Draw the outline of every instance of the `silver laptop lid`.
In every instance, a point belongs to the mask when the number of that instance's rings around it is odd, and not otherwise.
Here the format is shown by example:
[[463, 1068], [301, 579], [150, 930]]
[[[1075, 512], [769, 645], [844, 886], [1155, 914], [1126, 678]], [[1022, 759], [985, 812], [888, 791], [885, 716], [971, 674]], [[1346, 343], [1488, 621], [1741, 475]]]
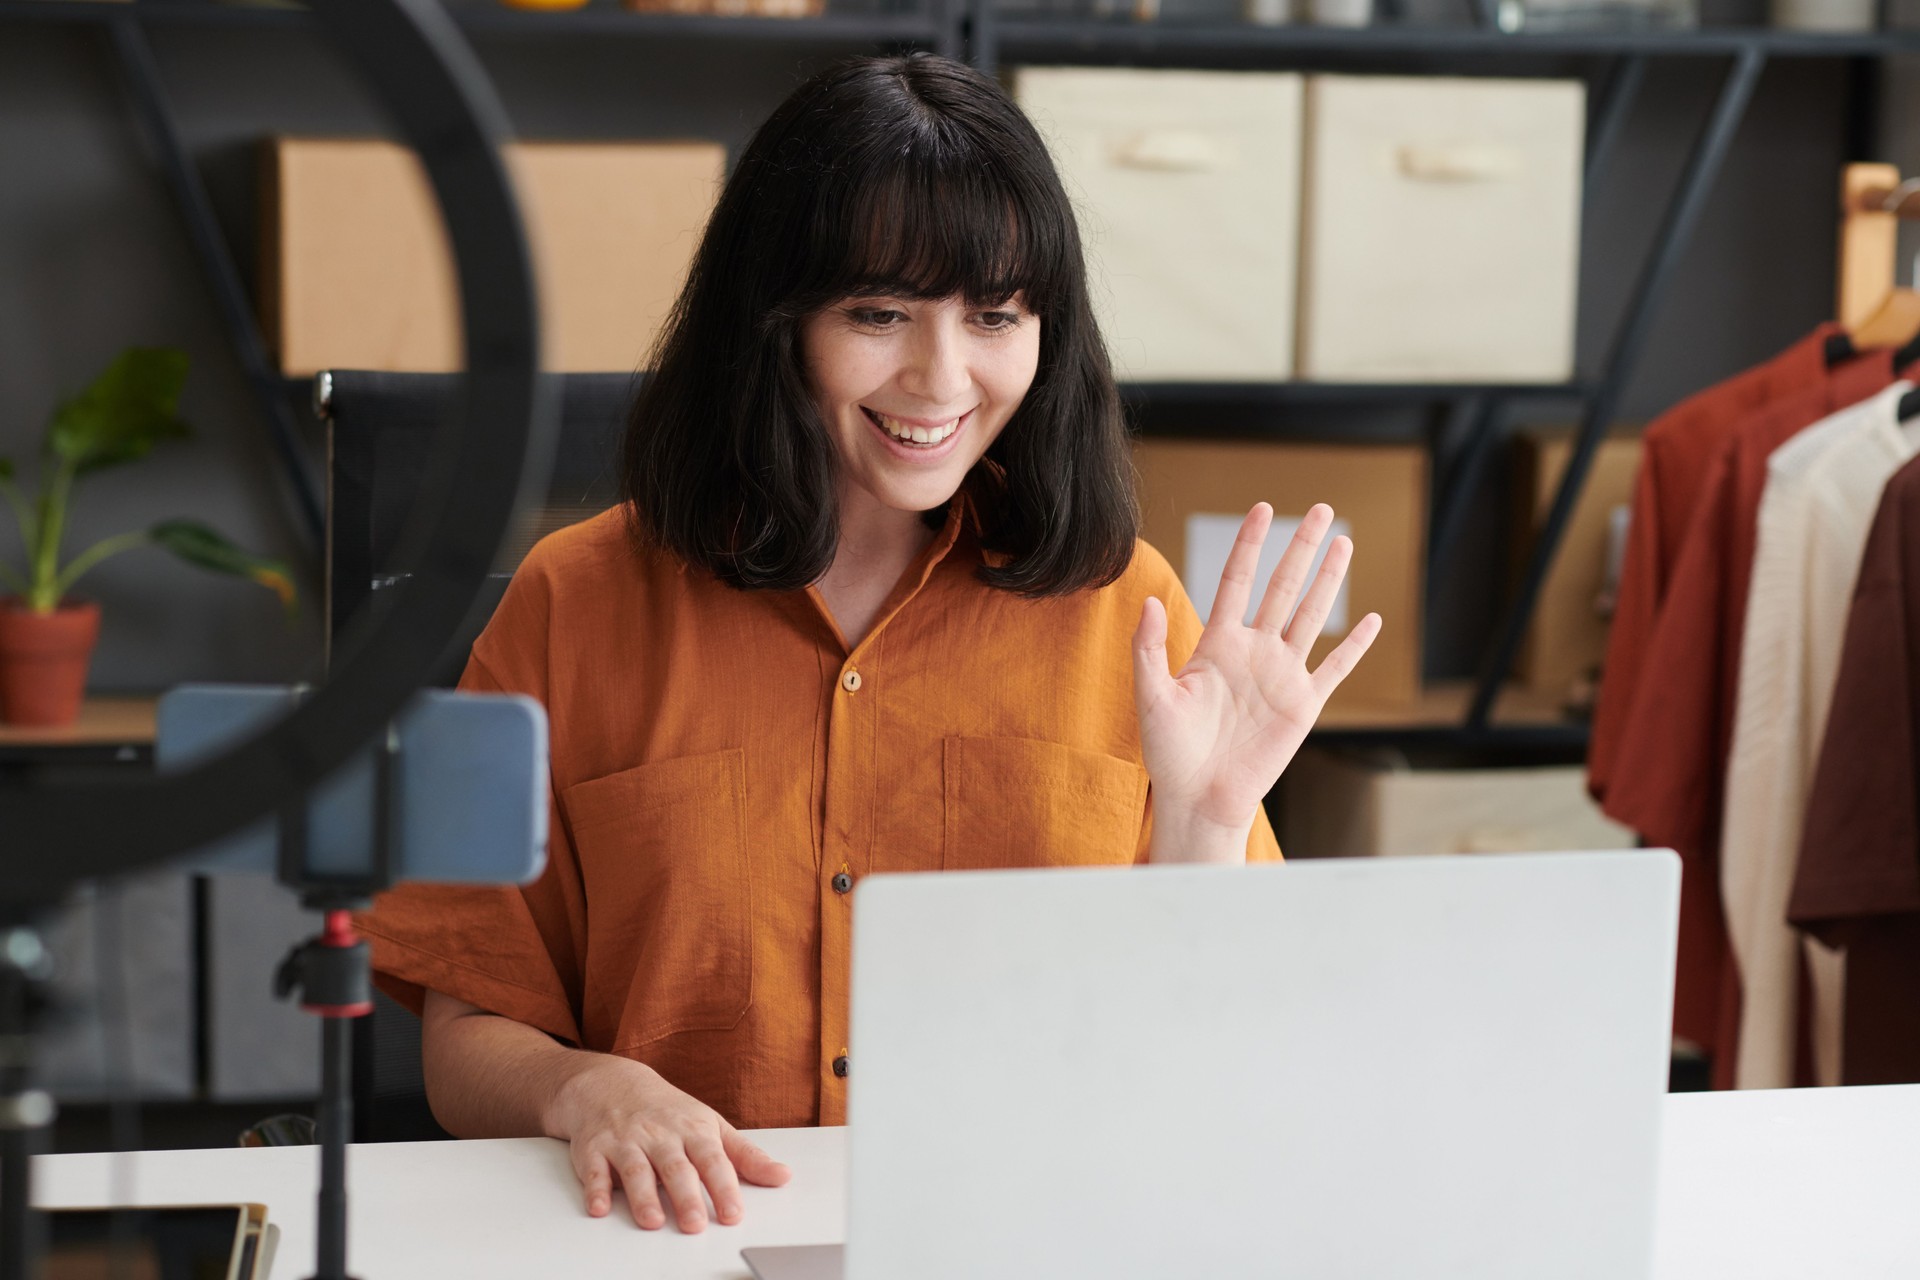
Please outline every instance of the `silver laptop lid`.
[[1666, 851], [1314, 862], [1243, 868], [1140, 868], [874, 877], [859, 888], [855, 913], [846, 1280], [972, 1280], [1011, 1277], [1165, 1280], [1170, 1276], [1471, 1277], [1475, 1280], [1644, 1277], [1650, 1262], [1659, 1119], [1668, 1066], [1679, 861]]

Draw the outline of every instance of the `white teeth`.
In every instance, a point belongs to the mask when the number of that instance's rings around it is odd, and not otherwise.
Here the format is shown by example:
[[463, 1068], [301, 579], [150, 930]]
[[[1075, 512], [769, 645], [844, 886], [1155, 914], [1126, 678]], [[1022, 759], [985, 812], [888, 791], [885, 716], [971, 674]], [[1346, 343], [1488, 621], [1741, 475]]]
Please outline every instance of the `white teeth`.
[[961, 421], [957, 418], [939, 427], [928, 428], [901, 422], [886, 415], [874, 412], [873, 417], [889, 435], [903, 442], [925, 445], [938, 444], [956, 432]]

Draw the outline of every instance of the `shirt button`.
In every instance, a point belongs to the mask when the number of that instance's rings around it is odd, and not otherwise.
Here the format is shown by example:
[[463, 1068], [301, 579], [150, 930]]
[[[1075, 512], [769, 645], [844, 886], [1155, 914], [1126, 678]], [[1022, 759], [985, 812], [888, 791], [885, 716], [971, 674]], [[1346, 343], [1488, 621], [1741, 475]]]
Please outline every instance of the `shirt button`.
[[838, 894], [848, 894], [853, 886], [853, 877], [848, 873], [843, 871], [835, 875], [831, 881], [832, 890]]
[[849, 1074], [849, 1061], [847, 1055], [841, 1054], [834, 1059], [832, 1065], [833, 1074], [837, 1077], [844, 1078]]
[[861, 686], [862, 681], [858, 669], [848, 669], [841, 678], [841, 685], [848, 693], [857, 692]]

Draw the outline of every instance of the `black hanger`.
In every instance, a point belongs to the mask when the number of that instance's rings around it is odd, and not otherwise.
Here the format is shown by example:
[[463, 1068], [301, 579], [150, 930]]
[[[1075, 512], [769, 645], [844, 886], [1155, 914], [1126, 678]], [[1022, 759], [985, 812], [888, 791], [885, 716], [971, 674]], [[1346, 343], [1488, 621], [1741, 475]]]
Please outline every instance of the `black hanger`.
[[[1844, 332], [1839, 332], [1826, 337], [1823, 352], [1825, 365], [1830, 369], [1853, 358], [1858, 352], [1850, 336]], [[1916, 337], [1913, 343], [1920, 344], [1920, 337]], [[1904, 362], [1896, 361], [1896, 369]], [[1920, 351], [1916, 351], [1916, 355], [1920, 355]]]
[[1896, 374], [1920, 358], [1920, 335], [1916, 336], [1893, 353], [1892, 366]]

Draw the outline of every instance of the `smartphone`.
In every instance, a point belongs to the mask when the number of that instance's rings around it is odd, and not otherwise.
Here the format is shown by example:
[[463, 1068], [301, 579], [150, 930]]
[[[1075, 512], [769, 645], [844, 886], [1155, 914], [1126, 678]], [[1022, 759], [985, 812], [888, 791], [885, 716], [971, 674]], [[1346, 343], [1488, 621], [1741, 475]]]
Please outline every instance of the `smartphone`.
[[[548, 818], [548, 742], [545, 710], [534, 698], [426, 689], [395, 720], [399, 748], [394, 769], [394, 828], [391, 879], [458, 883], [517, 884], [531, 882], [544, 869]], [[286, 686], [180, 685], [158, 701], [155, 765], [162, 772], [185, 768], [264, 728], [296, 708], [303, 691]], [[371, 749], [356, 756], [307, 796], [307, 871], [317, 876], [345, 879], [366, 874], [372, 862], [375, 765]], [[248, 872], [273, 876], [277, 872], [280, 822], [268, 817], [187, 856], [178, 869], [203, 873]]]

